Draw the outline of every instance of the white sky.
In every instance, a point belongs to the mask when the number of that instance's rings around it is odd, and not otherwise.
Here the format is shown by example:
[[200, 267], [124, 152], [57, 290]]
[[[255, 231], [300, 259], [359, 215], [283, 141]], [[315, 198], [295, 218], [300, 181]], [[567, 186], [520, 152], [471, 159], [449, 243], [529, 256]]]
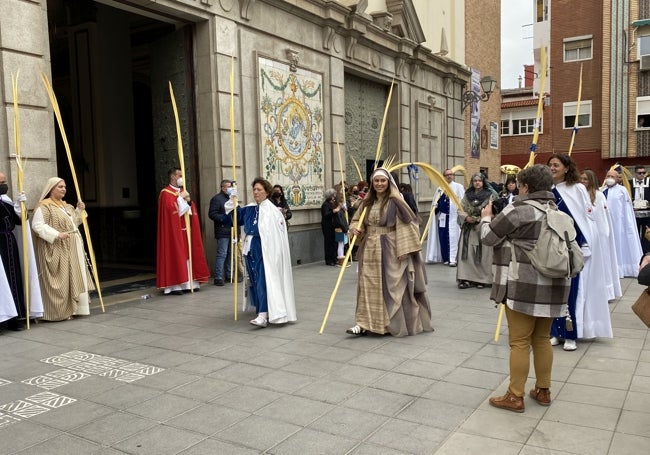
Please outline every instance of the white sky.
[[501, 78], [499, 85], [501, 89], [514, 88], [518, 87], [518, 75], [523, 76], [523, 64], [533, 64], [533, 52], [532, 29], [534, 0], [501, 0]]

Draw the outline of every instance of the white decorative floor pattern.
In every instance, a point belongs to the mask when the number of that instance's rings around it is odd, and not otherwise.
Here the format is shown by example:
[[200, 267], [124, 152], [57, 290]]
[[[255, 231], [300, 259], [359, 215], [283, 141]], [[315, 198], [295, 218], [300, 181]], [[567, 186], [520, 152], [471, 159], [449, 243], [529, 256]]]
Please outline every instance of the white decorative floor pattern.
[[[40, 360], [42, 362], [56, 366], [60, 369], [20, 381], [22, 383], [38, 387], [47, 391], [8, 403], [0, 405], [0, 428], [63, 406], [74, 403], [76, 399], [49, 391], [58, 387], [87, 378], [93, 375], [124, 382], [130, 383], [158, 373], [165, 370], [163, 368], [116, 358], [80, 351], [72, 351]], [[0, 378], [0, 387], [11, 383], [11, 381]]]

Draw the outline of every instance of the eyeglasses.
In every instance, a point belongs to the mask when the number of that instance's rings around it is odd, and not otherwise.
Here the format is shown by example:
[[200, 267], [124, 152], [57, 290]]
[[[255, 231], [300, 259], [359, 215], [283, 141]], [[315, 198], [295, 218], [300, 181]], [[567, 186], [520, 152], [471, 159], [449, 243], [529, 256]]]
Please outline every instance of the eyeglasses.
[[646, 171], [636, 171], [637, 174], [646, 174]]
[[444, 174], [445, 178], [447, 176], [452, 176], [455, 174]]

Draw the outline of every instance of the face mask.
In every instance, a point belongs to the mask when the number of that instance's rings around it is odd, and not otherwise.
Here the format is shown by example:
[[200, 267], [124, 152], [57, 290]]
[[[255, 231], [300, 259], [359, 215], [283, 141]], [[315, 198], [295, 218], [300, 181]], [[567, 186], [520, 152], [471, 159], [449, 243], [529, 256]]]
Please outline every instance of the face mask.
[[6, 183], [2, 183], [1, 185], [0, 183], [0, 195], [3, 195], [7, 193], [8, 191], [8, 185]]
[[608, 177], [610, 178], [606, 178], [605, 181], [606, 185], [609, 187], [613, 186], [616, 182], [614, 178]]
[[281, 197], [281, 193], [273, 193], [273, 197], [275, 198], [279, 198]]
[[184, 186], [184, 182], [182, 177], [181, 177], [177, 179], [176, 184], [177, 187], [182, 187]]

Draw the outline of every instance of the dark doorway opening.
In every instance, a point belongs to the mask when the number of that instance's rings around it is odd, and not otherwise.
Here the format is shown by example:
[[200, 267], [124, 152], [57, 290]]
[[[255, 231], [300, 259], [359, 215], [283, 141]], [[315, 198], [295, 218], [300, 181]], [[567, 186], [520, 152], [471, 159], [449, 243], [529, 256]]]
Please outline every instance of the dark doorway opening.
[[[49, 0], [47, 4], [52, 72], [52, 84], [60, 106], [82, 197], [86, 203], [89, 225], [102, 288], [111, 288], [117, 283], [127, 283], [131, 280], [151, 280], [155, 271], [156, 249], [156, 214], [158, 193], [167, 180], [165, 170], [176, 163], [176, 132], [173, 127], [167, 82], [173, 79], [181, 117], [192, 129], [191, 111], [193, 96], [191, 80], [192, 26], [167, 17], [154, 18], [129, 12], [89, 0]], [[68, 187], [67, 202], [75, 203], [77, 199], [65, 149], [57, 127], [56, 140], [58, 176], [66, 180]], [[186, 131], [184, 139], [186, 154], [193, 158], [194, 131]], [[194, 160], [186, 158], [186, 163], [194, 164]], [[168, 104], [171, 113], [163, 112]], [[159, 71], [169, 66], [169, 71]]]

